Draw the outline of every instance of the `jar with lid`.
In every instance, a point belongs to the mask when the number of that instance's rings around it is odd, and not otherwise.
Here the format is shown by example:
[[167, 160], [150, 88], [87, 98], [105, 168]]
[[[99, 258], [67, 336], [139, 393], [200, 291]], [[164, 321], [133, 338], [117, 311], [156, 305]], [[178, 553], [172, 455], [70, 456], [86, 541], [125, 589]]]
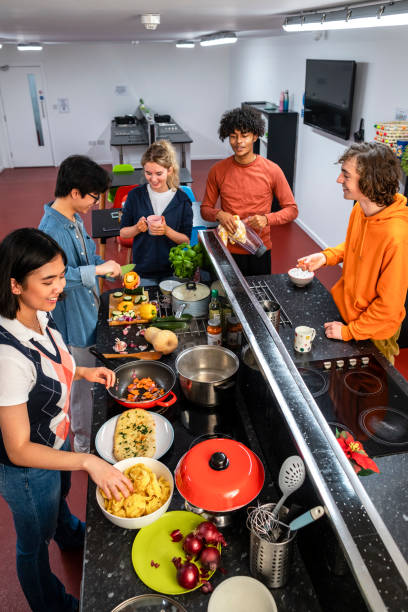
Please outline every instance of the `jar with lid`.
[[230, 349], [235, 350], [239, 349], [241, 345], [242, 341], [242, 326], [237, 317], [233, 316], [229, 316], [227, 320], [227, 345]]
[[207, 345], [222, 345], [222, 329], [220, 320], [219, 316], [208, 321], [207, 330]]

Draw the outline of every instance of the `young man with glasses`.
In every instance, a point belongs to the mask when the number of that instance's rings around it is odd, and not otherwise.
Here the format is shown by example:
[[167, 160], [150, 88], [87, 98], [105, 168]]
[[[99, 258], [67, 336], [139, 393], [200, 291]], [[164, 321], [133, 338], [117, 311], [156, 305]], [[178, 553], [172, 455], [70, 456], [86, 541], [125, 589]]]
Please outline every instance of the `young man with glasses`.
[[[113, 260], [104, 261], [96, 253], [96, 245], [87, 233], [80, 215], [87, 213], [96, 203], [101, 195], [109, 187], [109, 175], [103, 168], [87, 157], [79, 155], [73, 155], [64, 160], [59, 169], [55, 191], [55, 200], [44, 206], [44, 215], [38, 228], [50, 235], [63, 249], [67, 257], [65, 299], [58, 303], [53, 313], [53, 317], [78, 366], [94, 367], [94, 358], [87, 349], [95, 343], [98, 312], [100, 299], [99, 295], [98, 276], [110, 275], [116, 277], [120, 275], [120, 265]], [[78, 452], [89, 452], [92, 417], [92, 401], [91, 390], [92, 384], [82, 380], [73, 382], [71, 393], [71, 428], [74, 435], [74, 449]]]

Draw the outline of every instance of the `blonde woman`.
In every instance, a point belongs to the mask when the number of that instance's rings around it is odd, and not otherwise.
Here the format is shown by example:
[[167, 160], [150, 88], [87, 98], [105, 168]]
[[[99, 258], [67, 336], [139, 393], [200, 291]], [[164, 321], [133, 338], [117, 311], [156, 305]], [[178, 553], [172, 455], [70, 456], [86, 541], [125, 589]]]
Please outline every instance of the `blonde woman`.
[[120, 235], [124, 238], [133, 238], [133, 261], [136, 265], [135, 270], [141, 277], [141, 285], [158, 284], [162, 279], [172, 275], [169, 260], [169, 250], [175, 245], [188, 242], [191, 233], [193, 216], [191, 202], [185, 193], [179, 189], [179, 169], [174, 148], [168, 141], [162, 140], [152, 144], [144, 154], [141, 160], [147, 183], [130, 191], [122, 215]]

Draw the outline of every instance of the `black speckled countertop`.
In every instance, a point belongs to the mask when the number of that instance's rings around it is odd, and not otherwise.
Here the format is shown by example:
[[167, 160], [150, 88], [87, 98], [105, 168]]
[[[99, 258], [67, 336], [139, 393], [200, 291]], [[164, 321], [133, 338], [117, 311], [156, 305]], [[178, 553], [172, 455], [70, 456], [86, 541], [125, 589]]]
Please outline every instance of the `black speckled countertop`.
[[[131, 548], [137, 531], [124, 530], [107, 521], [100, 511], [95, 498], [95, 485], [89, 480], [87, 507], [87, 524], [81, 592], [81, 612], [109, 612], [121, 602], [136, 595], [152, 592], [140, 580], [134, 571], [131, 560]], [[308, 575], [295, 545], [290, 579], [286, 587], [272, 591], [280, 612], [320, 612], [320, 607]], [[229, 545], [223, 552], [223, 565], [227, 571], [226, 577], [217, 571], [211, 580], [214, 587], [225, 578], [237, 575], [249, 575], [249, 533], [245, 525], [246, 515], [245, 510], [236, 511], [232, 525], [222, 530]], [[200, 433], [200, 419], [204, 424], [208, 416], [202, 412], [195, 433], [189, 432], [183, 425], [181, 415], [187, 406], [179, 400], [165, 415], [172, 422], [175, 432], [175, 443], [161, 460], [173, 471], [180, 457], [188, 448], [193, 439]], [[242, 402], [233, 405], [233, 410], [238, 411], [238, 420], [234, 412], [232, 431], [235, 438], [244, 442], [263, 459], [261, 448]], [[123, 411], [123, 407], [115, 403], [99, 385], [94, 394], [93, 440], [101, 425], [110, 417]], [[107, 296], [102, 296], [97, 342], [97, 348], [102, 352], [111, 351], [114, 338], [118, 335], [118, 328], [109, 328], [106, 322]], [[190, 611], [207, 609], [209, 597], [199, 589], [176, 598]], [[259, 496], [261, 503], [279, 498], [270, 473], [266, 470], [265, 484]], [[175, 489], [169, 510], [184, 510], [184, 501]], [[174, 364], [175, 354], [162, 359], [170, 365]], [[179, 396], [180, 390], [176, 384], [175, 393]], [[206, 342], [204, 336], [198, 342]]]
[[[309, 285], [300, 289], [292, 283], [287, 274], [269, 276], [249, 277], [248, 283], [266, 279], [275, 296], [291, 320], [293, 327], [280, 326], [279, 335], [296, 366], [305, 366], [309, 361], [338, 358], [346, 358], [364, 354], [374, 354], [386, 371], [399, 387], [402, 393], [406, 395], [408, 403], [408, 383], [390, 363], [383, 357], [369, 340], [345, 342], [329, 339], [325, 336], [323, 324], [327, 321], [341, 320], [336, 306], [328, 291], [315, 277]], [[408, 560], [408, 455], [404, 453], [398, 453], [375, 459], [381, 473], [359, 478], [404, 557]], [[299, 325], [306, 325], [316, 329], [316, 336], [312, 344], [312, 349], [309, 353], [301, 354], [294, 350], [294, 328]]]

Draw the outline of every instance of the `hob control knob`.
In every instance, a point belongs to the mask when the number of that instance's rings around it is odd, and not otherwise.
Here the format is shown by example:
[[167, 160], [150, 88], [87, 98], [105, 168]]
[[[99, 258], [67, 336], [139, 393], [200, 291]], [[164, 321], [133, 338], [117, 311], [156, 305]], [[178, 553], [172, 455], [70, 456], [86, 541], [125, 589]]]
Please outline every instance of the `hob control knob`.
[[328, 370], [331, 368], [331, 362], [329, 361], [324, 361], [323, 364], [325, 369]]
[[349, 363], [351, 367], [355, 367], [357, 364], [357, 359], [355, 358], [350, 358], [349, 361]]
[[338, 368], [342, 368], [344, 365], [344, 360], [338, 360], [337, 359], [336, 364]]

